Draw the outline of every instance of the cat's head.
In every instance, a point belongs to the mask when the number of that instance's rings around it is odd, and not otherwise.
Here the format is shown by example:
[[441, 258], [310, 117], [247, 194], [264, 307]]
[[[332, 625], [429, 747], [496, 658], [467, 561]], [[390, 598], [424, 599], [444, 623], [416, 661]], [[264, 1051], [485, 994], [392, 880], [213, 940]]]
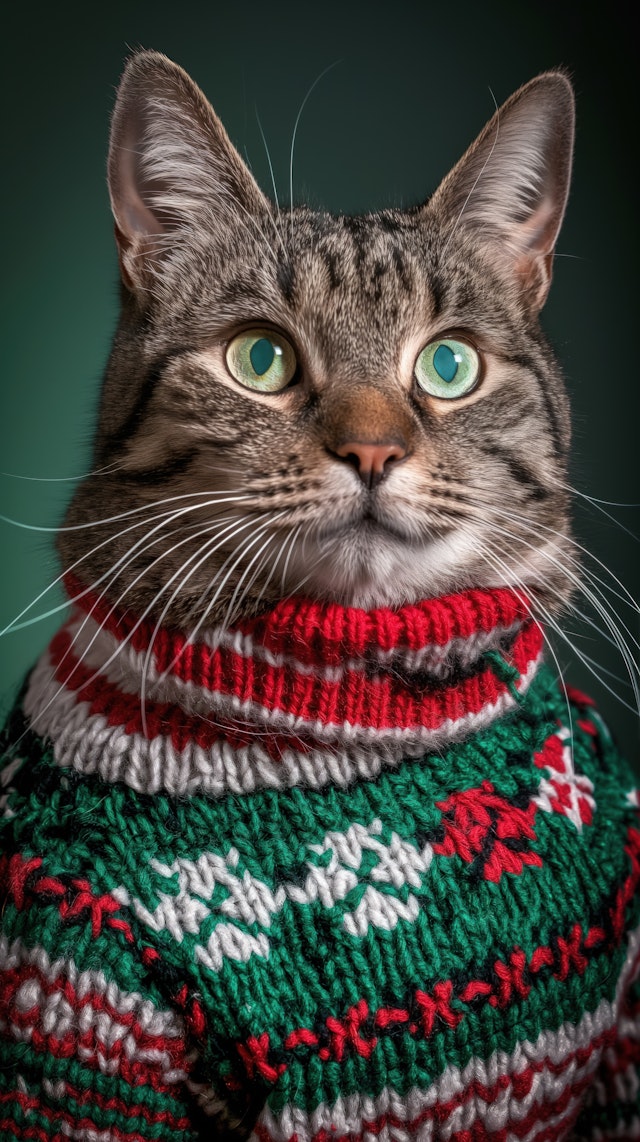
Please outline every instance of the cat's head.
[[122, 313], [103, 387], [93, 474], [76, 491], [58, 547], [85, 584], [98, 582], [110, 599], [180, 624], [250, 612], [294, 592], [360, 606], [393, 605], [474, 586], [513, 584], [557, 610], [568, 593], [561, 557], [568, 526], [565, 484], [569, 424], [564, 382], [538, 325], [568, 191], [573, 135], [573, 99], [564, 74], [546, 73], [524, 86], [503, 105], [428, 202], [409, 210], [386, 210], [357, 217], [335, 216], [301, 207], [280, 209], [263, 194], [201, 92], [181, 69], [158, 53], [141, 52], [128, 61], [119, 90], [110, 134], [109, 181], [122, 278]]

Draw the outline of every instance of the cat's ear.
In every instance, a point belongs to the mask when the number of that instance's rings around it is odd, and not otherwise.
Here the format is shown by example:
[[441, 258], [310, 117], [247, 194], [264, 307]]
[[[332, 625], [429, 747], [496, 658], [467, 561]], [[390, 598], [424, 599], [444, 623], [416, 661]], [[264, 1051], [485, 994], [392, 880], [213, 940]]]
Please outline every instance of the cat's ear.
[[108, 180], [123, 281], [131, 289], [144, 288], [150, 270], [194, 228], [207, 223], [215, 234], [231, 215], [261, 212], [269, 205], [201, 90], [182, 69], [159, 52], [141, 51], [128, 60], [119, 87], [112, 120], [108, 166]]
[[514, 275], [530, 305], [539, 310], [545, 300], [551, 280], [553, 253], [568, 197], [574, 136], [574, 99], [570, 82], [562, 72], [550, 72], [541, 75], [520, 88], [493, 116], [476, 140], [444, 180], [426, 207], [444, 221], [445, 235], [451, 235], [456, 229], [471, 230]]

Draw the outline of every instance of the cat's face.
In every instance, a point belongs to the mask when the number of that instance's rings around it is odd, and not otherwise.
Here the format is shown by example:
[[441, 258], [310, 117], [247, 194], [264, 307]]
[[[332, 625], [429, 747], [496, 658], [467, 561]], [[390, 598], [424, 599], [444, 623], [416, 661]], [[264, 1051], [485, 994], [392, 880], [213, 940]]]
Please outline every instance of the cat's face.
[[567, 590], [559, 568], [567, 525], [565, 466], [569, 433], [566, 396], [556, 363], [540, 333], [537, 316], [549, 286], [551, 259], [567, 196], [573, 121], [571, 90], [565, 78], [554, 73], [531, 82], [507, 102], [427, 204], [411, 211], [386, 211], [357, 218], [335, 217], [301, 208], [280, 211], [263, 196], [197, 87], [164, 57], [144, 52], [129, 62], [120, 88], [111, 137], [110, 184], [123, 280], [123, 310], [104, 385], [94, 475], [76, 492], [59, 545], [63, 558], [87, 584], [97, 580], [110, 599], [184, 625], [251, 611], [295, 591], [362, 607], [404, 602], [474, 586], [508, 583], [523, 587], [556, 611]]

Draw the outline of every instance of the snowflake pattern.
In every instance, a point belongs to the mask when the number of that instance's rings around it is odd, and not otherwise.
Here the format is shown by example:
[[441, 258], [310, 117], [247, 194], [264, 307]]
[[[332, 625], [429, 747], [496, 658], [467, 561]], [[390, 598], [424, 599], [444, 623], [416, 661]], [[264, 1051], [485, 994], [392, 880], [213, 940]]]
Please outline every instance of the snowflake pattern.
[[562, 725], [558, 731], [547, 739], [541, 751], [534, 755], [534, 764], [544, 772], [533, 804], [544, 811], [558, 813], [568, 818], [574, 825], [578, 831], [582, 831], [583, 825], [591, 824], [596, 804], [593, 796], [594, 785], [586, 775], [575, 772], [569, 730]]

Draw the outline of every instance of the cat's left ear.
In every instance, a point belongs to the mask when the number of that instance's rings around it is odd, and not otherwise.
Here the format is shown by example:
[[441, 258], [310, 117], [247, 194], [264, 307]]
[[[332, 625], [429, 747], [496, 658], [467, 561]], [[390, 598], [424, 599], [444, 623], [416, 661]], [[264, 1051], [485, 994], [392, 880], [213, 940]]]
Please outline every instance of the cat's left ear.
[[238, 216], [254, 218], [269, 211], [269, 205], [205, 96], [185, 71], [159, 52], [143, 50], [134, 54], [127, 62], [117, 93], [111, 128], [108, 168], [108, 180], [123, 282], [132, 290], [147, 289], [150, 277], [182, 242], [189, 244], [192, 233], [205, 230], [224, 244], [229, 226]]
[[431, 215], [436, 214], [444, 225], [445, 241], [456, 230], [470, 231], [514, 277], [532, 308], [539, 309], [545, 301], [551, 281], [553, 253], [565, 210], [570, 181], [575, 119], [573, 91], [570, 82], [562, 72], [548, 72], [537, 77], [518, 90], [492, 117], [476, 140], [444, 180], [425, 208]]

